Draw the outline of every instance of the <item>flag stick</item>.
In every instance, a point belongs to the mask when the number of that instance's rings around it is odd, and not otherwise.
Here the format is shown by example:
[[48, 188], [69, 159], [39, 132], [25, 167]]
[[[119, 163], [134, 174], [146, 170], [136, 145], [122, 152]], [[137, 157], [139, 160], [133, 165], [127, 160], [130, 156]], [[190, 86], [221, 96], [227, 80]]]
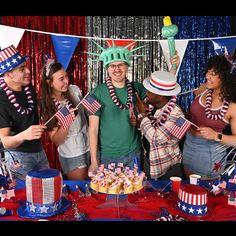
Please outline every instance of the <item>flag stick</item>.
[[55, 117], [56, 113], [48, 120], [47, 120], [45, 124], [44, 123], [45, 126]]
[[190, 123], [198, 129], [200, 127], [196, 125], [188, 120], [189, 122]]
[[190, 93], [198, 89], [198, 88], [190, 90], [177, 94], [179, 95], [182, 95]]
[[[55, 116], [57, 112], [49, 119], [49, 121], [48, 119], [44, 125], [46, 126]], [[83, 99], [85, 99], [85, 97], [90, 93], [87, 93], [84, 97], [77, 105], [75, 108], [78, 108], [81, 103], [82, 103]]]
[[77, 105], [75, 108], [78, 108], [79, 106], [86, 97], [86, 95], [87, 97], [89, 93], [87, 93], [83, 98]]

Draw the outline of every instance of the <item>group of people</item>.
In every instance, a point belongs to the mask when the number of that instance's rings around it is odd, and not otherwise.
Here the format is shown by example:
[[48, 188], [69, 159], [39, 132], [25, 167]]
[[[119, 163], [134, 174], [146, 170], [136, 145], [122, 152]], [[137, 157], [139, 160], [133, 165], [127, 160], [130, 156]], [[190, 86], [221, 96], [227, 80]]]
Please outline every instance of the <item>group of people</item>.
[[[224, 56], [216, 55], [209, 59], [206, 68], [206, 83], [199, 88], [198, 94], [192, 104], [188, 115], [183, 112], [176, 102], [181, 89], [175, 74], [179, 64], [179, 58], [177, 54], [171, 59], [171, 64], [177, 64], [169, 72], [163, 71], [155, 71], [141, 83], [128, 81], [127, 74], [130, 65], [131, 51], [126, 47], [118, 47], [113, 44], [110, 48], [104, 49], [99, 58], [108, 72], [104, 83], [93, 89], [90, 93], [101, 105], [100, 109], [94, 114], [84, 110], [83, 106], [77, 106], [83, 97], [80, 88], [75, 85], [70, 85], [68, 76], [62, 64], [51, 59], [46, 60], [41, 72], [40, 92], [38, 102], [36, 93], [30, 82], [30, 72], [26, 65], [27, 57], [22, 56], [13, 45], [0, 51], [0, 138], [5, 150], [5, 159], [15, 178], [24, 179], [28, 171], [45, 168], [49, 168], [49, 163], [41, 142], [42, 133], [47, 132], [52, 142], [58, 146], [58, 154], [63, 173], [67, 179], [73, 180], [77, 179], [81, 180], [88, 179], [89, 173], [95, 172], [100, 164], [107, 166], [111, 163], [121, 163], [132, 168], [136, 164], [140, 171], [144, 171], [149, 179], [167, 179], [172, 176], [187, 176], [192, 173], [196, 173], [207, 179], [215, 179], [219, 177], [225, 165], [225, 151], [214, 152], [219, 145], [236, 145], [236, 80], [232, 73], [232, 65]], [[191, 127], [185, 138], [183, 150], [179, 146], [179, 139], [173, 135], [170, 131], [179, 117], [186, 116], [193, 123], [200, 128]], [[55, 117], [47, 123], [50, 118], [63, 106], [67, 106], [73, 118], [73, 122], [65, 129]], [[231, 134], [224, 134], [223, 130], [229, 124], [231, 128]]]

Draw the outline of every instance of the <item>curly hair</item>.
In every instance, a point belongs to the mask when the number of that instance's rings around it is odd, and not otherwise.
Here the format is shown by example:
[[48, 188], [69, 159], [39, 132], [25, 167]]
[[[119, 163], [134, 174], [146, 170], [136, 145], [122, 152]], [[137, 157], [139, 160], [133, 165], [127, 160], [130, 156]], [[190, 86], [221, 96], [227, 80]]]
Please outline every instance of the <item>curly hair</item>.
[[219, 75], [220, 78], [222, 83], [221, 88], [221, 94], [223, 98], [228, 99], [228, 100], [233, 102], [236, 103], [236, 76], [231, 73], [233, 64], [229, 61], [227, 59], [224, 55], [216, 55], [208, 59], [208, 61], [206, 67], [206, 72], [212, 69], [213, 69], [215, 73]]

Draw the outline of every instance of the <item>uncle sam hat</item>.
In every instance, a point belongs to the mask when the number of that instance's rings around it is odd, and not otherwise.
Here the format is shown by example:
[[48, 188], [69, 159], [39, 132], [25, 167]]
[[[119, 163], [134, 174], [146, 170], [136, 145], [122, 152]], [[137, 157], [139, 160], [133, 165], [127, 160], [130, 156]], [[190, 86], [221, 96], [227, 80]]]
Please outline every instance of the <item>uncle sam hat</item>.
[[14, 46], [15, 45], [12, 45], [2, 50], [0, 50], [0, 75], [2, 75], [7, 72], [12, 70], [13, 69], [17, 67], [23, 63], [26, 62], [29, 57], [27, 56], [22, 56], [17, 50]]

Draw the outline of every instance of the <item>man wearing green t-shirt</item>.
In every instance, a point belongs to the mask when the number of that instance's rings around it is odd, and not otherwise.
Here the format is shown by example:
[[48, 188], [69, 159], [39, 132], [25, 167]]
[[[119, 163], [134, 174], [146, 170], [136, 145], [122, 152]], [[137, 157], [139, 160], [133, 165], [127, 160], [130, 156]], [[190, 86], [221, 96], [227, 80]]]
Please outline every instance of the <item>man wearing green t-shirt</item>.
[[[125, 166], [134, 167], [135, 162], [138, 166], [140, 162], [140, 135], [136, 127], [131, 124], [130, 117], [136, 101], [135, 92], [138, 92], [140, 96], [144, 99], [146, 91], [142, 84], [137, 82], [130, 82], [126, 77], [126, 76], [130, 63], [129, 59], [132, 55], [128, 47], [115, 46], [113, 41], [112, 47], [103, 50], [99, 58], [103, 63], [104, 67], [107, 69], [108, 77], [106, 78], [106, 82], [96, 87], [91, 93], [102, 105], [101, 109], [94, 114], [89, 116], [89, 134], [91, 163], [89, 172], [97, 171], [99, 161], [106, 166], [111, 163], [123, 163]], [[100, 153], [100, 160], [98, 160], [97, 154]]]
[[[97, 170], [99, 161], [106, 166], [111, 163], [123, 163], [124, 165], [133, 168], [135, 163], [140, 167], [141, 144], [140, 133], [131, 121], [133, 118], [133, 107], [135, 107], [136, 101], [135, 93], [138, 93], [141, 99], [144, 99], [146, 95], [146, 91], [143, 85], [138, 82], [130, 82], [126, 76], [130, 62], [131, 52], [128, 48], [131, 44], [125, 47], [115, 46], [113, 41], [112, 47], [105, 49], [98, 45], [103, 50], [99, 58], [99, 60], [103, 61], [103, 65], [107, 70], [108, 76], [105, 82], [90, 92], [102, 105], [101, 109], [94, 114], [90, 114], [89, 119], [89, 138], [90, 146], [91, 164], [89, 168], [89, 172], [93, 172]], [[97, 154], [100, 153], [100, 160], [98, 160]], [[172, 63], [176, 63], [176, 59], [172, 59]], [[141, 47], [138, 47], [131, 51], [133, 52]]]

